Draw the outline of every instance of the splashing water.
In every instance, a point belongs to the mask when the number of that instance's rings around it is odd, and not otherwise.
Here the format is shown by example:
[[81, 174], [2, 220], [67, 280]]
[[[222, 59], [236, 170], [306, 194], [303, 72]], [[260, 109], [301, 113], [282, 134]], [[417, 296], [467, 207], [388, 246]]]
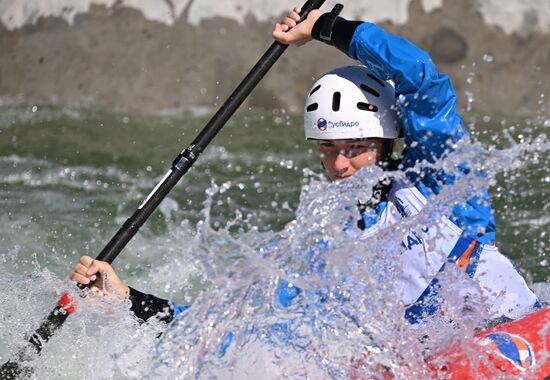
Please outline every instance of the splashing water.
[[[430, 345], [419, 343], [418, 337], [428, 334], [431, 341], [443, 346], [463, 337], [482, 323], [485, 307], [478, 286], [460, 271], [452, 271], [441, 280], [446, 290], [443, 296], [447, 301], [445, 317], [418, 331], [405, 324], [403, 318], [403, 305], [395, 301], [393, 285], [400, 265], [399, 246], [407, 232], [420, 226], [433, 224], [451, 211], [453, 205], [465, 201], [495, 180], [497, 173], [520, 168], [523, 160], [529, 156], [547, 153], [550, 146], [543, 135], [531, 141], [513, 145], [503, 150], [486, 150], [480, 145], [466, 141], [457, 146], [456, 152], [433, 167], [457, 174], [455, 167], [466, 159], [475, 170], [435, 197], [421, 213], [365, 241], [352, 239], [342, 231], [357, 200], [367, 196], [364, 189], [370, 189], [383, 174], [379, 168], [367, 168], [350, 180], [334, 183], [328, 183], [314, 179], [302, 189], [296, 220], [276, 236], [270, 236], [271, 244], [260, 250], [262, 259], [258, 260], [258, 248], [249, 246], [227, 235], [224, 244], [230, 256], [238, 252], [235, 261], [221, 274], [212, 279], [212, 286], [195, 301], [192, 311], [176, 321], [163, 337], [157, 347], [155, 364], [151, 375], [161, 378], [255, 378], [340, 378], [380, 376], [379, 368], [395, 369], [401, 378], [426, 377], [421, 352]], [[283, 278], [301, 287], [305, 296], [296, 304], [288, 308], [281, 307], [276, 298], [278, 286], [285, 285]], [[330, 241], [330, 249], [317, 248], [320, 241]], [[469, 296], [467, 306], [462, 298], [466, 292]], [[399, 178], [404, 174], [395, 172], [392, 177]], [[220, 239], [220, 231], [210, 232]]]
[[[445, 315], [422, 327], [408, 325], [403, 316], [404, 305], [395, 298], [395, 283], [401, 267], [400, 248], [404, 236], [422, 226], [434, 224], [459, 204], [491, 185], [496, 203], [514, 196], [523, 189], [508, 184], [522, 182], [523, 173], [548, 166], [550, 146], [540, 124], [523, 127], [520, 134], [513, 128], [489, 136], [493, 143], [462, 141], [453, 154], [433, 164], [422, 163], [410, 171], [428, 166], [458, 175], [458, 165], [466, 160], [473, 170], [429, 200], [422, 212], [364, 240], [343, 231], [358, 218], [356, 200], [370, 198], [372, 186], [384, 175], [380, 168], [366, 168], [349, 180], [329, 184], [323, 176], [302, 168], [315, 166], [316, 154], [306, 159], [294, 152], [306, 150], [291, 143], [283, 155], [272, 149], [248, 157], [215, 147], [206, 153], [186, 188], [187, 195], [173, 194], [157, 216], [132, 243], [117, 267], [129, 285], [184, 303], [192, 303], [192, 307], [167, 328], [155, 319], [138, 325], [124, 301], [89, 297], [79, 298], [79, 312], [70, 318], [37, 359], [28, 363], [37, 378], [239, 378], [306, 378], [317, 379], [380, 378], [385, 371], [392, 371], [399, 378], [429, 378], [422, 354], [473, 335], [474, 328], [483, 323], [486, 307], [477, 284], [459, 270], [446, 272], [442, 277]], [[55, 299], [67, 288], [76, 295], [77, 290], [70, 282], [60, 280], [80, 254], [94, 251], [113, 226], [123, 221], [156, 180], [142, 171], [118, 165], [63, 164], [19, 152], [1, 158], [6, 167], [2, 179], [5, 205], [22, 198], [27, 206], [3, 216], [10, 233], [2, 233], [3, 247], [15, 247], [0, 255], [0, 283], [4, 290], [0, 314], [2, 339], [1, 360], [13, 357], [35, 326], [49, 312]], [[37, 208], [46, 201], [47, 211], [66, 216], [65, 224], [57, 224], [52, 240]], [[278, 290], [293, 284], [302, 290], [296, 301], [285, 307], [278, 298]], [[89, 218], [82, 221], [91, 237], [71, 225], [82, 208]], [[270, 192], [275, 188], [278, 194], [300, 187], [299, 198], [278, 198]], [[544, 174], [530, 187], [545, 195], [547, 187]], [[518, 216], [514, 223], [539, 223], [527, 214]], [[16, 236], [14, 224], [29, 228], [32, 233]], [[546, 260], [545, 253], [536, 252], [529, 257], [536, 261]], [[288, 207], [270, 211], [272, 200], [277, 204], [288, 203]], [[539, 252], [547, 248], [540, 227]], [[393, 179], [404, 179], [403, 172], [390, 172]], [[84, 202], [76, 204], [66, 200], [78, 197]], [[102, 206], [110, 210], [106, 213], [96, 210]], [[206, 182], [198, 174], [208, 173]]]

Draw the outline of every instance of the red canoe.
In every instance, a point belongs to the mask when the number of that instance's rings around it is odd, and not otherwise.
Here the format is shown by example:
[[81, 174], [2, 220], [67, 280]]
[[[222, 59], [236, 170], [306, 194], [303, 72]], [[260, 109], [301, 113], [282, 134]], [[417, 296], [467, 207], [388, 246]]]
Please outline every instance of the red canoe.
[[[406, 365], [399, 370], [390, 371], [387, 367], [379, 366], [375, 371], [377, 376], [365, 376], [363, 370], [367, 365], [367, 354], [353, 360], [351, 378], [355, 380], [364, 380], [377, 379], [392, 380], [398, 378], [428, 378], [440, 380], [486, 380], [519, 378], [533, 380], [550, 380], [550, 307], [546, 307], [517, 320], [499, 325], [476, 334], [473, 339], [465, 340], [439, 352], [426, 359], [427, 369], [414, 370], [414, 365]], [[369, 374], [374, 370], [370, 367]]]
[[[515, 321], [502, 324], [488, 330], [476, 334], [473, 347], [470, 342], [469, 346], [458, 345], [429, 359], [428, 365], [435, 373], [435, 378], [452, 380], [467, 379], [484, 379], [507, 378], [520, 376], [525, 379], [550, 379], [550, 307], [546, 307]], [[477, 350], [482, 355], [474, 355]]]

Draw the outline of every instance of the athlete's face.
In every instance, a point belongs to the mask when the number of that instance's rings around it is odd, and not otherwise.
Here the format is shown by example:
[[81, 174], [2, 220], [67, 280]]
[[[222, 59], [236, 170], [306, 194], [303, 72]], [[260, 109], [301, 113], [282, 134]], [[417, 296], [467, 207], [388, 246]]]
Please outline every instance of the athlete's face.
[[319, 151], [321, 154], [323, 164], [330, 179], [334, 181], [344, 179], [350, 177], [362, 168], [379, 162], [383, 146], [382, 139], [372, 138], [371, 139], [351, 140], [321, 140], [319, 143]]

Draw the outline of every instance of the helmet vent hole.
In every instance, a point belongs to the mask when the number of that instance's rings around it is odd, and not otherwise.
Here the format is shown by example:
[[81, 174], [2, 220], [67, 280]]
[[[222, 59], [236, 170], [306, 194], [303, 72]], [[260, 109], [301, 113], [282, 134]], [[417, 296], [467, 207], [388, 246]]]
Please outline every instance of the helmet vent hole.
[[321, 87], [320, 83], [319, 85], [315, 86], [311, 91], [309, 94], [310, 97], [313, 94], [321, 88]]
[[376, 97], [380, 97], [380, 93], [371, 87], [365, 84], [361, 84], [360, 86], [362, 90], [367, 92], [371, 94]]
[[339, 92], [334, 92], [332, 102], [332, 110], [336, 112], [337, 111], [339, 110], [340, 106], [341, 93]]
[[367, 76], [378, 83], [379, 84], [383, 87], [385, 87], [385, 83], [381, 80], [375, 76], [370, 73], [368, 73]]
[[376, 112], [378, 111], [378, 107], [374, 105], [362, 102], [358, 102], [357, 104], [357, 108], [360, 110], [368, 111], [372, 112]]
[[313, 103], [309, 105], [308, 105], [306, 109], [307, 112], [311, 112], [317, 110], [318, 108], [318, 103]]

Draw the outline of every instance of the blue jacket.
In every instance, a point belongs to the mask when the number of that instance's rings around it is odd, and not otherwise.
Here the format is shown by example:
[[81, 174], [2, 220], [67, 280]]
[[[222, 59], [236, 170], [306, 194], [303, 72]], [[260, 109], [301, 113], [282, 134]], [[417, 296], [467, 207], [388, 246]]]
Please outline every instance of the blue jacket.
[[[456, 107], [456, 94], [448, 76], [439, 72], [429, 55], [404, 38], [392, 35], [371, 23], [362, 23], [357, 27], [348, 47], [348, 56], [358, 60], [381, 78], [394, 81], [396, 94], [399, 98], [397, 104], [406, 147], [404, 153], [404, 167], [408, 168], [423, 160], [433, 162], [452, 151], [452, 145], [468, 135]], [[483, 193], [470, 199], [466, 203], [455, 206], [449, 218], [469, 235], [482, 243], [494, 244], [496, 224], [488, 192]], [[445, 185], [454, 183], [455, 178], [444, 173], [425, 169], [422, 176], [412, 173], [408, 176], [426, 198], [431, 194], [438, 194]], [[461, 169], [465, 174], [469, 171], [466, 164]]]

